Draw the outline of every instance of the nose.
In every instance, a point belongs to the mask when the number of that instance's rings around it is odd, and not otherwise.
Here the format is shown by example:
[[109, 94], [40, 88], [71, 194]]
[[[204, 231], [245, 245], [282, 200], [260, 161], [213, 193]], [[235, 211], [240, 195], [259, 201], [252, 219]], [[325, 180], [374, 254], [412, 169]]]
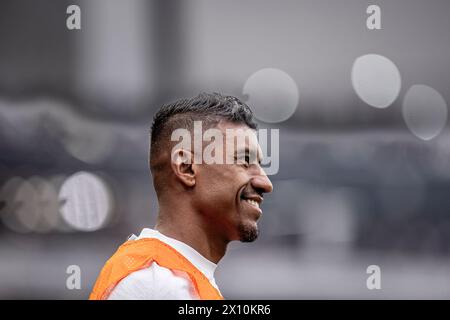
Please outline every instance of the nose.
[[262, 168], [260, 170], [260, 174], [254, 176], [251, 181], [252, 186], [254, 189], [259, 191], [263, 193], [268, 193], [272, 192], [273, 188], [273, 186], [270, 180]]

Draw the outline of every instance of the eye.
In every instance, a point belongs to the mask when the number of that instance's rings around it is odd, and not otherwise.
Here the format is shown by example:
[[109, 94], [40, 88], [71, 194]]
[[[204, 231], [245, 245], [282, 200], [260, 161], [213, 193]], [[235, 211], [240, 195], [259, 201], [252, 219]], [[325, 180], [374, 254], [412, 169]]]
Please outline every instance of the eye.
[[235, 156], [235, 160], [237, 164], [241, 165], [247, 168], [248, 167], [250, 166], [250, 156], [247, 154], [244, 155], [246, 156]]
[[247, 153], [245, 156], [245, 162], [248, 166], [250, 163], [250, 157]]

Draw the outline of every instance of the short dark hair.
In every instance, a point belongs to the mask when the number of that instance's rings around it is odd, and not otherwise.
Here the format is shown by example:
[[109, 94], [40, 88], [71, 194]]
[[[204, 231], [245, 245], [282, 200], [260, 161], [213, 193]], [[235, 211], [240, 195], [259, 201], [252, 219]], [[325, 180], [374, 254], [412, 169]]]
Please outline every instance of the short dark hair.
[[174, 129], [183, 128], [192, 130], [194, 121], [202, 121], [203, 128], [207, 129], [212, 126], [217, 124], [220, 120], [226, 120], [235, 123], [241, 123], [246, 125], [250, 128], [256, 130], [257, 126], [253, 119], [253, 113], [249, 107], [243, 102], [234, 96], [226, 96], [216, 92], [212, 93], [202, 93], [192, 98], [182, 99], [176, 101], [162, 106], [159, 111], [155, 114], [151, 128], [151, 134], [149, 161], [163, 148], [168, 148], [164, 139], [168, 141]]

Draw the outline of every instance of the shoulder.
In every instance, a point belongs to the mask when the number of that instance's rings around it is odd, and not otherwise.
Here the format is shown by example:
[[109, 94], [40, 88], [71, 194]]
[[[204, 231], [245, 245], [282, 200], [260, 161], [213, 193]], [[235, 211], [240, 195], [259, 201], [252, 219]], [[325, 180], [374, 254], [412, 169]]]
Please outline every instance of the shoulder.
[[154, 261], [150, 266], [141, 270], [135, 271], [120, 281], [113, 290], [107, 300], [126, 300], [130, 299], [141, 300], [182, 300], [199, 299], [187, 274], [170, 270], [170, 269], [160, 266]]

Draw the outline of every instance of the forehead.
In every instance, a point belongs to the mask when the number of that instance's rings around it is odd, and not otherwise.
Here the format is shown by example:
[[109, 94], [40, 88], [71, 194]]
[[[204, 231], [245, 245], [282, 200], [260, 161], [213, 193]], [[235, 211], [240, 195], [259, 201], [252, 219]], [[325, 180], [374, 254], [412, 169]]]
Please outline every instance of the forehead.
[[238, 145], [237, 144], [238, 149], [247, 147], [252, 148], [257, 148], [259, 147], [257, 135], [255, 130], [251, 128], [244, 124], [230, 122], [228, 121], [220, 121], [217, 127], [222, 133], [225, 137], [241, 137], [239, 138], [245, 137], [245, 139], [238, 139], [240, 138], [235, 139]]

